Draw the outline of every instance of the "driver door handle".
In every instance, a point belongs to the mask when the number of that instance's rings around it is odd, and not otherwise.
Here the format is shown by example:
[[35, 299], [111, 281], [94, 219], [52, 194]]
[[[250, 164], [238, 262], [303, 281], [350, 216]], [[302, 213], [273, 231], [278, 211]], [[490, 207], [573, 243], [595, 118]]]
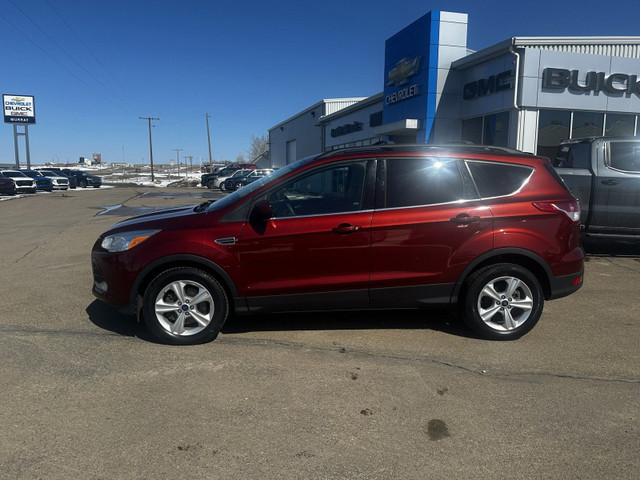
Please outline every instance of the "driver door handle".
[[608, 179], [606, 180], [602, 180], [601, 183], [605, 185], [617, 185], [619, 182], [617, 180], [613, 179]]
[[480, 216], [471, 216], [465, 213], [462, 213], [458, 215], [457, 216], [450, 219], [451, 222], [460, 225], [466, 225], [480, 220]]
[[333, 228], [332, 231], [333, 233], [341, 235], [348, 234], [356, 232], [361, 229], [361, 226], [357, 225], [352, 225], [347, 223], [343, 223]]

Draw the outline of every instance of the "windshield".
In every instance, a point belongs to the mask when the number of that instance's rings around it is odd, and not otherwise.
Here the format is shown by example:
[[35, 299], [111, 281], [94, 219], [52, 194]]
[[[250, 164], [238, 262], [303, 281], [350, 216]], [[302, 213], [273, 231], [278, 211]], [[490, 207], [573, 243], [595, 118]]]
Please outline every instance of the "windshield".
[[311, 155], [313, 156], [306, 157], [283, 167], [255, 181], [217, 201], [211, 204], [207, 210], [209, 212], [224, 208], [246, 197], [266, 184], [274, 182], [291, 172], [305, 166], [314, 160], [320, 155]]
[[25, 177], [27, 176], [20, 172], [3, 172], [5, 177], [11, 177], [16, 178]]
[[57, 173], [49, 171], [40, 171], [41, 174], [45, 176], [60, 176]]

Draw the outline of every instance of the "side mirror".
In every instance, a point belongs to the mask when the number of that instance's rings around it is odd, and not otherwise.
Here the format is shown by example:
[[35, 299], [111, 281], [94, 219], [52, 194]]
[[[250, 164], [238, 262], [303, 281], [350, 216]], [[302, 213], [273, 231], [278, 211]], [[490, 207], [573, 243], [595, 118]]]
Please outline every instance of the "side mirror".
[[273, 217], [273, 209], [271, 205], [268, 201], [264, 200], [257, 203], [256, 204], [253, 211], [253, 214], [257, 220], [265, 222], [269, 219]]

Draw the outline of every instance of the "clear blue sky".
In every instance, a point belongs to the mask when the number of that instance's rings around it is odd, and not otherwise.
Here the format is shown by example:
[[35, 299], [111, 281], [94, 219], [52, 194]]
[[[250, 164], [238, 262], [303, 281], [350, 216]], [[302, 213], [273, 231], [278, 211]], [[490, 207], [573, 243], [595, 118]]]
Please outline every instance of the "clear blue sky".
[[[0, 71], [0, 93], [35, 95], [37, 124], [30, 127], [32, 162], [73, 161], [98, 151], [106, 162], [123, 160], [131, 163], [148, 162], [148, 128], [140, 116], [160, 117], [153, 129], [154, 160], [162, 164], [175, 157], [174, 147], [183, 149], [181, 154], [208, 159], [205, 114], [210, 112], [214, 160], [232, 160], [247, 150], [252, 135], [266, 135], [269, 128], [323, 98], [373, 95], [383, 89], [384, 40], [432, 9], [469, 13], [468, 47], [477, 50], [514, 36], [606, 35], [639, 35], [640, 3], [615, 4], [599, 1], [564, 2], [541, 0], [532, 2], [376, 0], [266, 1], [126, 0], [1, 0], [0, 5], [0, 43], [4, 57]], [[11, 124], [0, 125], [0, 162], [13, 162], [13, 136]]]

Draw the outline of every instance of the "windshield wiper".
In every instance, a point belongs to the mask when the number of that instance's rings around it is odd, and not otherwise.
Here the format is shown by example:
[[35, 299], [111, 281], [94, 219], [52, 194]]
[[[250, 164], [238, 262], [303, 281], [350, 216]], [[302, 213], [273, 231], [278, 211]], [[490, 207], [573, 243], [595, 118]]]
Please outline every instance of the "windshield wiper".
[[194, 208], [194, 212], [201, 212], [207, 209], [209, 205], [210, 205], [216, 200], [210, 200], [201, 203]]

